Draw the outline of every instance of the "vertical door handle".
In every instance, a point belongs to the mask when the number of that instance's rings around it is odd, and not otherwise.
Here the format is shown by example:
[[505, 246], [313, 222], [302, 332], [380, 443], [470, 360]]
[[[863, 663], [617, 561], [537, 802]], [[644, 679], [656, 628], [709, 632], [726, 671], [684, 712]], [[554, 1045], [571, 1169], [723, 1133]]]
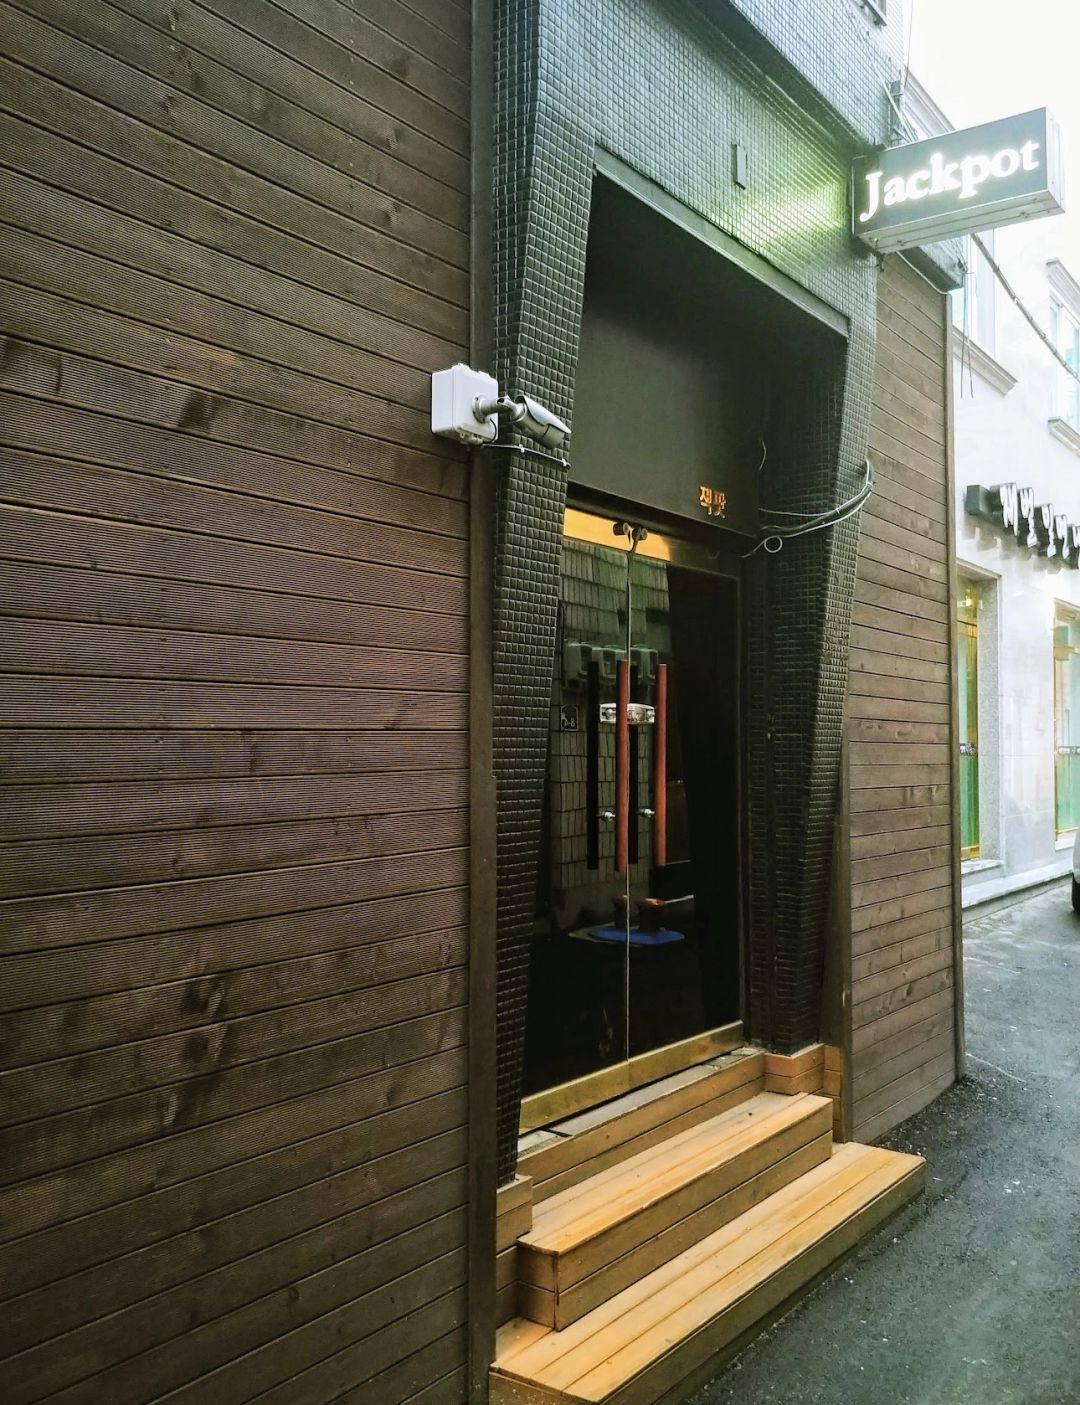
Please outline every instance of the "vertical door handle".
[[658, 663], [656, 677], [656, 700], [654, 740], [653, 808], [654, 812], [654, 866], [659, 867], [666, 865], [667, 821], [667, 757], [666, 753], [668, 688], [668, 663]]
[[617, 667], [616, 708], [616, 793], [615, 816], [615, 869], [618, 874], [626, 874], [628, 866], [629, 816], [629, 796], [630, 788], [629, 765], [629, 664], [626, 658], [619, 660]]

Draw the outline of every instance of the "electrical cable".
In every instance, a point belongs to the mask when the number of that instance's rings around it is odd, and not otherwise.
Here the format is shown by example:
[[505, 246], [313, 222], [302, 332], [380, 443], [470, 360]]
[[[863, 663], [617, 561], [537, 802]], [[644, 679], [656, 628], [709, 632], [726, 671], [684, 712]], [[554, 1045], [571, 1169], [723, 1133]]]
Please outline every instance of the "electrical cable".
[[874, 478], [871, 462], [868, 457], [865, 461], [865, 481], [861, 489], [846, 501], [817, 515], [789, 514], [777, 509], [765, 510], [775, 516], [783, 515], [802, 516], [804, 521], [787, 526], [770, 521], [764, 524], [765, 534], [749, 552], [743, 554], [742, 559], [746, 559], [762, 549], [769, 555], [778, 554], [787, 540], [840, 524], [860, 511], [873, 492]]
[[1071, 365], [1042, 328], [1014, 290], [982, 238], [979, 234], [971, 234], [972, 240], [983, 256], [991, 270], [1015, 305], [1061, 367], [1074, 379], [1080, 382], [1080, 369]]
[[530, 455], [543, 460], [556, 463], [565, 468], [569, 467], [569, 459], [564, 456], [548, 452], [530, 445], [522, 445], [510, 443], [493, 443], [489, 442], [473, 446], [485, 450], [500, 450], [525, 455]]
[[[909, 141], [915, 142], [918, 138], [915, 130], [904, 114], [902, 108], [894, 96], [887, 83], [884, 87], [884, 91], [890, 105], [893, 109], [899, 124], [899, 135], [907, 137]], [[897, 133], [895, 128], [893, 134], [894, 138]]]
[[910, 77], [912, 48], [916, 0], [909, 0], [908, 9], [908, 17], [909, 17], [904, 74], [902, 90], [902, 94], [906, 94], [906, 91]]
[[787, 541], [795, 537], [838, 525], [855, 515], [861, 510], [865, 502], [865, 498], [847, 510], [844, 514], [829, 521], [824, 521], [784, 533], [772, 532], [760, 540], [751, 551], [744, 554], [741, 559], [746, 559], [763, 548], [769, 556], [778, 554]]
[[769, 380], [765, 379], [763, 386], [763, 397], [761, 426], [759, 436], [762, 452], [757, 466], [756, 473], [759, 477], [765, 464], [768, 452], [766, 436], [768, 430], [771, 405]]
[[[778, 509], [762, 509], [763, 515], [767, 517], [786, 516], [803, 519], [801, 524], [793, 524], [788, 534], [793, 536], [796, 525], [806, 526], [823, 521], [849, 508], [861, 505], [872, 489], [873, 473], [869, 458], [864, 463], [864, 483], [860, 489], [848, 499], [841, 503], [817, 513], [805, 512], [795, 512]], [[767, 527], [773, 526], [780, 528], [783, 524], [766, 522]]]

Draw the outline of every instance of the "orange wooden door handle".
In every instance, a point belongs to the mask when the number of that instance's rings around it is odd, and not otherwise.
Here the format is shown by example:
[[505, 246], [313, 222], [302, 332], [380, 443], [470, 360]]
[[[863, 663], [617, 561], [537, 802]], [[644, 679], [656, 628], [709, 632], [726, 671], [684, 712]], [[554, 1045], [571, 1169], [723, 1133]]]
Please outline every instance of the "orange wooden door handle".
[[654, 826], [654, 866], [659, 867], [666, 865], [667, 820], [667, 732], [668, 666], [665, 662], [657, 665], [654, 740], [653, 792]]
[[629, 769], [629, 660], [623, 659], [618, 662], [617, 670], [616, 723], [616, 793], [615, 816], [615, 866], [617, 874], [626, 874], [628, 866], [629, 817], [630, 782]]

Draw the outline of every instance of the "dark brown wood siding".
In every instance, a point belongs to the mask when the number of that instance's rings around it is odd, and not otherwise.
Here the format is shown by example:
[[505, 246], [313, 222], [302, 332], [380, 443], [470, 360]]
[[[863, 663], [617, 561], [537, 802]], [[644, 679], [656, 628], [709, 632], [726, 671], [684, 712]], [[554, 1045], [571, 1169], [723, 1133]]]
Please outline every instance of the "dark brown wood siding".
[[0, 205], [4, 256], [0, 282], [0, 648], [5, 847], [0, 858], [0, 1374], [5, 1402], [150, 1402], [459, 1402], [465, 1397], [468, 511], [465, 459], [429, 435], [429, 372], [466, 355], [469, 236], [469, 20], [464, 0], [25, 0], [0, 6]]
[[877, 488], [862, 516], [853, 623], [848, 720], [852, 959], [850, 1095], [854, 1137], [870, 1141], [929, 1102], [956, 1077], [954, 999], [954, 898], [958, 876], [953, 825], [953, 754], [951, 725], [951, 613], [947, 391], [947, 300], [900, 258], [888, 259], [879, 284], [877, 362], [870, 439]]

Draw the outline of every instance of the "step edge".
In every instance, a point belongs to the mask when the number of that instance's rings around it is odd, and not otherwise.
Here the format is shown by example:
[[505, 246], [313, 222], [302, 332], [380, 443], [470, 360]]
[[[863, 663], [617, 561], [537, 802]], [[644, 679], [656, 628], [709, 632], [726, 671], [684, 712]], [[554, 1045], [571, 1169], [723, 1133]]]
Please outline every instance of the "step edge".
[[[671, 1274], [672, 1265], [683, 1259], [691, 1259], [669, 1281], [657, 1286], [666, 1287], [688, 1272], [693, 1272], [715, 1252], [725, 1247], [722, 1242], [709, 1245], [711, 1241], [730, 1235], [740, 1221], [750, 1221], [743, 1229], [765, 1226], [792, 1201], [797, 1201], [800, 1194], [812, 1189], [820, 1182], [844, 1176], [850, 1163], [866, 1159], [861, 1153], [873, 1153], [871, 1163], [852, 1185], [838, 1191], [829, 1203], [849, 1194], [885, 1164], [882, 1158], [908, 1163], [904, 1174], [919, 1174], [925, 1169], [925, 1161], [919, 1157], [853, 1143], [846, 1143], [834, 1148], [830, 1158], [782, 1188], [665, 1264], [645, 1276], [623, 1292], [633, 1292], [654, 1275]], [[514, 1349], [513, 1354], [529, 1349], [539, 1341], [538, 1337], [526, 1347]], [[790, 1227], [779, 1234], [778, 1239], [791, 1232]], [[605, 1303], [593, 1311], [606, 1310], [609, 1304]], [[547, 1331], [541, 1331], [541, 1336], [547, 1336]], [[811, 1185], [801, 1184], [809, 1179]]]
[[[724, 1365], [724, 1353], [731, 1351], [728, 1361], [796, 1303], [819, 1282], [833, 1272], [867, 1240], [882, 1229], [922, 1192], [923, 1168], [914, 1168], [907, 1171], [845, 1221], [836, 1225], [794, 1259], [783, 1265], [741, 1299], [723, 1311], [731, 1312], [755, 1293], [765, 1294], [782, 1274], [792, 1272], [816, 1250], [850, 1230], [862, 1227], [850, 1243], [837, 1245], [821, 1268], [804, 1278], [800, 1272], [795, 1272], [796, 1282], [772, 1307], [768, 1307], [743, 1330], [737, 1332], [726, 1342], [709, 1350], [704, 1364], [709, 1367], [709, 1378]], [[644, 1370], [601, 1399], [604, 1405], [622, 1405], [631, 1389], [640, 1383], [648, 1390], [648, 1383], [640, 1379], [681, 1349], [690, 1348], [694, 1338], [709, 1331], [716, 1321], [716, 1317], [704, 1323], [650, 1363]], [[649, 1396], [663, 1405], [685, 1398], [689, 1390], [698, 1384], [691, 1379], [696, 1368], [692, 1365], [662, 1396]], [[569, 1397], [580, 1400], [582, 1405], [602, 1405], [595, 1397]]]
[[[665, 1098], [677, 1095], [687, 1087], [713, 1078], [731, 1074], [760, 1059], [764, 1070], [764, 1055], [755, 1048], [743, 1045], [725, 1054], [715, 1054], [707, 1060], [656, 1080], [654, 1084], [646, 1084], [555, 1122], [546, 1125], [549, 1129], [567, 1137], [602, 1126], [627, 1112], [661, 1103]], [[617, 1106], [632, 1099], [650, 1087], [654, 1087], [684, 1075], [701, 1071], [701, 1077], [658, 1092], [651, 1102], [623, 1109]], [[582, 1126], [573, 1125], [593, 1117], [606, 1108], [610, 1115]]]
[[[555, 1138], [538, 1152], [544, 1159], [539, 1164], [531, 1159], [528, 1166], [521, 1164], [518, 1169], [534, 1177], [534, 1203], [538, 1206], [584, 1179], [590, 1179], [589, 1166], [599, 1160], [613, 1166], [685, 1129], [716, 1116], [721, 1112], [734, 1108], [763, 1090], [763, 1076], [751, 1071], [740, 1083], [714, 1085], [707, 1096], [681, 1110], [668, 1105], [661, 1120], [647, 1120], [624, 1129], [621, 1135], [613, 1135], [611, 1129], [620, 1124], [614, 1123], [581, 1133], [576, 1137]], [[556, 1189], [550, 1188], [555, 1182], [567, 1182]]]
[[[807, 1119], [779, 1128], [770, 1139], [770, 1154], [764, 1162], [747, 1173], [746, 1160], [760, 1143], [746, 1149], [740, 1158], [720, 1164], [702, 1175], [675, 1187], [648, 1208], [671, 1216], [647, 1234], [633, 1236], [635, 1214], [605, 1226], [588, 1238], [576, 1241], [558, 1253], [522, 1249], [517, 1260], [518, 1281], [525, 1287], [539, 1288], [559, 1294], [604, 1271], [636, 1249], [672, 1231], [675, 1227], [770, 1171], [786, 1164], [807, 1147], [825, 1143], [824, 1154], [812, 1165], [778, 1181], [768, 1196], [748, 1207], [740, 1215], [763, 1203], [809, 1172], [828, 1162], [833, 1150], [831, 1124], [824, 1115], [816, 1119]], [[584, 1274], [580, 1272], [581, 1259], [604, 1258]], [[649, 1272], [663, 1267], [674, 1255], [661, 1258]], [[701, 1236], [701, 1240], [725, 1227], [721, 1224]], [[735, 1175], [724, 1174], [735, 1167]]]
[[[831, 1106], [826, 1099], [817, 1099], [817, 1105], [804, 1103], [801, 1097], [796, 1105], [796, 1099], [791, 1099], [792, 1106], [772, 1109], [763, 1114], [756, 1127], [731, 1127], [712, 1149], [717, 1155], [708, 1158], [709, 1147], [703, 1147], [697, 1157], [688, 1158], [686, 1175], [661, 1192], [630, 1203], [609, 1217], [593, 1232], [557, 1247], [544, 1242], [544, 1231], [534, 1222], [533, 1229], [518, 1239], [519, 1247], [530, 1253], [540, 1253], [556, 1259], [579, 1248], [661, 1204], [697, 1181], [704, 1179], [726, 1164], [731, 1164], [752, 1153], [754, 1149], [789, 1130], [825, 1117], [831, 1130]], [[575, 1220], [572, 1216], [553, 1234], [550, 1230], [547, 1237], [564, 1237], [571, 1232]], [[724, 1146], [738, 1135], [752, 1133], [743, 1144], [733, 1148]], [[632, 1198], [636, 1188], [628, 1187], [613, 1204]], [[582, 1211], [580, 1219], [596, 1211]], [[640, 1189], [647, 1192], [647, 1184]]]
[[[664, 1153], [665, 1149], [681, 1144], [685, 1145], [708, 1135], [709, 1125], [730, 1123], [733, 1131], [740, 1117], [756, 1107], [759, 1116], [764, 1116], [798, 1100], [759, 1087], [745, 1098], [718, 1112], [678, 1131], [614, 1164], [603, 1168], [585, 1180], [552, 1195], [545, 1202], [548, 1215], [558, 1207], [556, 1203], [568, 1196], [567, 1203], [588, 1193], [585, 1187], [599, 1180], [612, 1181], [631, 1173], [635, 1164], [643, 1166]], [[811, 1094], [801, 1094], [798, 1099], [815, 1096]]]
[[[721, 1065], [718, 1060], [682, 1070], [682, 1075], [699, 1075], [686, 1078], [673, 1086], [659, 1086], [675, 1082], [681, 1075], [675, 1074], [624, 1094], [556, 1122], [543, 1124], [522, 1136], [534, 1136], [542, 1132], [548, 1132], [563, 1141], [599, 1130], [624, 1117], [656, 1107], [692, 1088], [718, 1080], [732, 1079], [736, 1084], [764, 1076], [764, 1057], [758, 1052], [745, 1053], [740, 1050], [724, 1057], [728, 1060]], [[634, 1103], [633, 1099], [655, 1087], [655, 1094], [645, 1102]], [[537, 1155], [543, 1148], [525, 1154]]]
[[[577, 1295], [587, 1290], [589, 1285], [598, 1279], [617, 1274], [625, 1261], [645, 1246], [639, 1244], [621, 1254], [591, 1274], [575, 1281], [562, 1289], [557, 1298]], [[794, 1160], [814, 1151], [818, 1144], [828, 1140], [828, 1133], [817, 1138], [803, 1143], [790, 1152], [788, 1156], [764, 1168], [748, 1181], [744, 1182], [717, 1198], [721, 1200], [727, 1195], [734, 1195], [754, 1180], [767, 1178], [787, 1161]], [[747, 1208], [732, 1215], [720, 1224], [701, 1233], [701, 1239], [708, 1237], [767, 1200], [776, 1190], [828, 1160], [828, 1148], [823, 1148], [824, 1153], [815, 1161], [754, 1201]], [[705, 1216], [714, 1201], [698, 1207], [665, 1229], [659, 1234], [675, 1236], [688, 1221]], [[681, 1249], [675, 1249], [664, 1257], [655, 1267], [662, 1267], [701, 1240], [692, 1239]], [[624, 1288], [617, 1288], [604, 1296], [594, 1307], [616, 1295]], [[573, 1322], [593, 1311], [591, 1307], [574, 1316]], [[622, 1287], [631, 1287], [634, 1280]]]
[[[708, 1331], [721, 1317], [737, 1308], [757, 1292], [764, 1292], [781, 1273], [790, 1272], [811, 1253], [846, 1228], [854, 1227], [860, 1220], [871, 1216], [875, 1207], [897, 1195], [906, 1188], [909, 1192], [901, 1196], [896, 1205], [866, 1231], [867, 1237], [913, 1199], [920, 1192], [925, 1171], [925, 1159], [895, 1152], [911, 1163], [891, 1182], [841, 1220], [832, 1225], [820, 1236], [794, 1256], [751, 1285], [712, 1316], [673, 1343], [670, 1348], [651, 1360], [644, 1368], [615, 1387], [615, 1391], [622, 1392], [647, 1370], [652, 1370], [703, 1332]], [[559, 1388], [548, 1386], [534, 1376], [516, 1372], [509, 1365], [502, 1365], [496, 1360], [490, 1369], [509, 1379], [550, 1391], [562, 1390], [562, 1399], [589, 1405], [596, 1405], [609, 1399], [613, 1405], [618, 1396], [610, 1391], [607, 1396], [584, 1395], [573, 1392], [578, 1381], [571, 1382], [570, 1386]], [[827, 1273], [842, 1259], [846, 1250], [831, 1256], [821, 1273]], [[785, 1303], [801, 1289], [797, 1286], [781, 1300]], [[664, 1319], [654, 1325], [647, 1331], [658, 1331]], [[578, 1379], [582, 1382], [597, 1366]], [[855, 1248], [864, 1236], [860, 1235], [855, 1242]], [[719, 1346], [717, 1352], [722, 1352], [725, 1346]], [[797, 1226], [786, 1232], [793, 1233]]]

